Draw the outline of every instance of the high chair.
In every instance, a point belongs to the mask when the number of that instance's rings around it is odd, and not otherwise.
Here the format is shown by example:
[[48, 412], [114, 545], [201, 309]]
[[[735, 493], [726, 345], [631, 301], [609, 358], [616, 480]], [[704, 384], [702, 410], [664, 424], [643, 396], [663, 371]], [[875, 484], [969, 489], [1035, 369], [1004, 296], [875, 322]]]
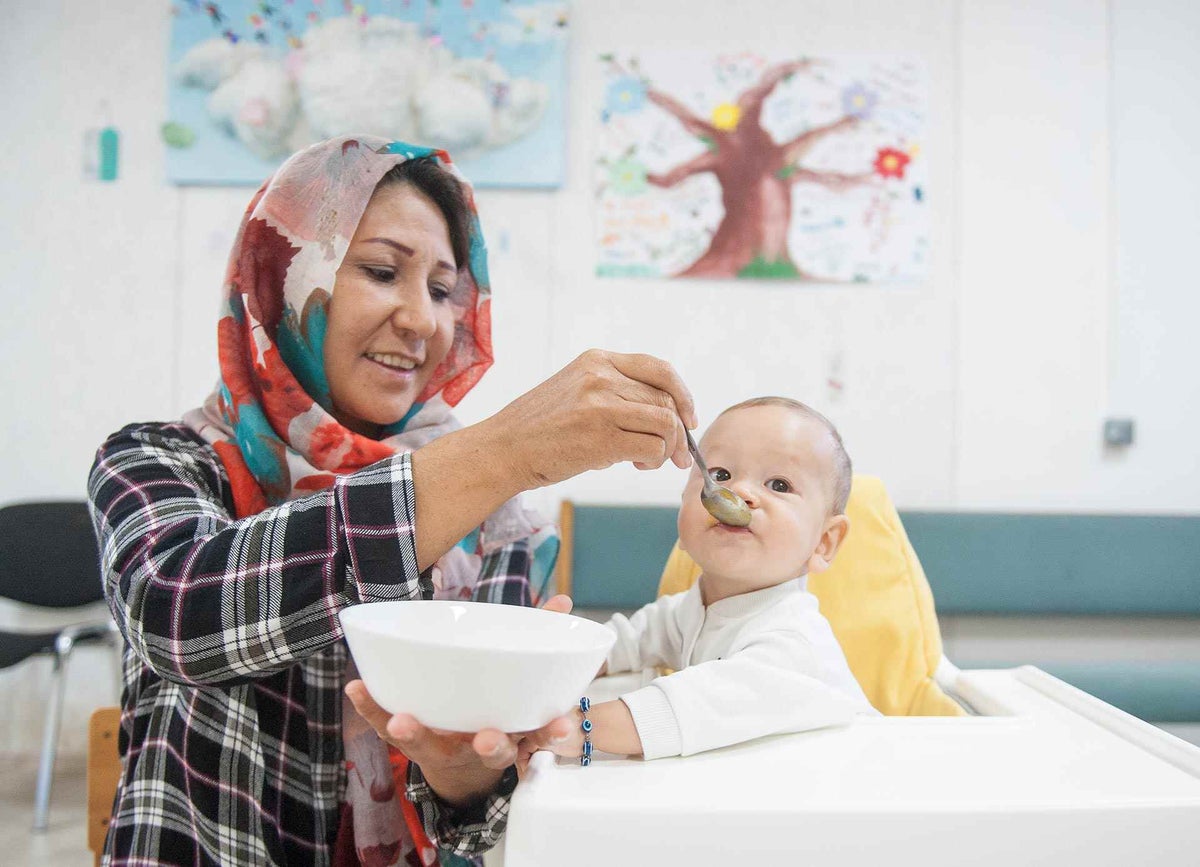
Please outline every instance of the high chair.
[[[603, 757], [586, 767], [538, 752], [514, 795], [505, 848], [505, 867], [553, 867], [567, 863], [710, 867], [732, 863], [820, 864], [831, 867], [902, 864], [990, 867], [1020, 865], [1195, 865], [1200, 840], [1200, 749], [1030, 666], [999, 670], [959, 670], [944, 658], [931, 589], [894, 506], [878, 478], [856, 475], [847, 511], [852, 528], [831, 569], [808, 580], [870, 702], [886, 716], [860, 720], [850, 727], [771, 737], [695, 756], [647, 761]], [[583, 608], [591, 592], [577, 573], [580, 562], [623, 569], [638, 568], [626, 554], [647, 548], [646, 535], [670, 541], [669, 510], [627, 509], [621, 528], [600, 542], [584, 539], [570, 503], [565, 505], [557, 591], [572, 594]], [[700, 569], [675, 545], [659, 580], [659, 592], [679, 592], [695, 581]], [[587, 691], [595, 702], [639, 686], [640, 678], [598, 678]]]

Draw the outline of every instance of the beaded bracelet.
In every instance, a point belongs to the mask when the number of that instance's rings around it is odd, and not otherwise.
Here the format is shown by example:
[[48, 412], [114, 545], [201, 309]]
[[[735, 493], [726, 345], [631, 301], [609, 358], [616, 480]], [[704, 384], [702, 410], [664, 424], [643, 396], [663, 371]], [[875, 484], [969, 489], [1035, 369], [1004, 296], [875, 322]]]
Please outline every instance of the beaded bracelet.
[[583, 718], [581, 725], [584, 737], [583, 751], [581, 757], [580, 762], [582, 766], [586, 767], [591, 764], [592, 751], [593, 749], [591, 740], [592, 722], [587, 716], [590, 706], [590, 699], [585, 696], [580, 699], [579, 705]]

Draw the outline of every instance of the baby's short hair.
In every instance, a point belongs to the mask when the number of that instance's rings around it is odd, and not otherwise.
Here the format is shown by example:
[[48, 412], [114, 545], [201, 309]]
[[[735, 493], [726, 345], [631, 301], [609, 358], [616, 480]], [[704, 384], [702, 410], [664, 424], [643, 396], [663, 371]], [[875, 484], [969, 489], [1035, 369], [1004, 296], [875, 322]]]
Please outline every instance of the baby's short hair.
[[833, 514], [840, 514], [844, 513], [850, 494], [852, 479], [852, 463], [839, 432], [831, 421], [820, 412], [799, 401], [790, 398], [778, 396], [763, 396], [746, 400], [729, 407], [722, 411], [718, 417], [735, 410], [759, 406], [779, 406], [791, 409], [817, 422], [826, 429], [834, 446], [834, 460], [833, 475], [831, 480], [833, 495], [831, 509]]

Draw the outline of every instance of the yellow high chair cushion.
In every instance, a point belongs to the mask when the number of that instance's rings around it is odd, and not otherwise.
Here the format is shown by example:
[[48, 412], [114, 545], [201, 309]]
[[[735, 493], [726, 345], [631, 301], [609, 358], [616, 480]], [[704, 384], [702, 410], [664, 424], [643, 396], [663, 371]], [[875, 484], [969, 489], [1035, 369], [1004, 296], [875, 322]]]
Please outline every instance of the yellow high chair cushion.
[[[942, 656], [942, 645], [931, 589], [883, 483], [876, 477], [855, 475], [847, 508], [850, 529], [829, 571], [809, 576], [808, 587], [816, 597], [846, 655], [849, 666], [873, 706], [887, 716], [964, 716], [962, 708], [943, 693], [933, 677]], [[676, 543], [660, 580], [659, 595], [680, 592], [690, 587], [700, 575], [700, 568]]]

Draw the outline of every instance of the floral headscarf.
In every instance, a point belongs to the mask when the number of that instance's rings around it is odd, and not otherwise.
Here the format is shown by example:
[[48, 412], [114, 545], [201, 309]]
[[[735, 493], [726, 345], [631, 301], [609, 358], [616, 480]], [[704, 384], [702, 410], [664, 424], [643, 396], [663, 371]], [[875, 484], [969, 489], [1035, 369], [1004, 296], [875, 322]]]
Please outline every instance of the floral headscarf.
[[[229, 474], [238, 518], [255, 514], [268, 507], [331, 486], [336, 475], [353, 472], [394, 454], [414, 450], [460, 426], [450, 412], [492, 364], [490, 297], [485, 248], [470, 186], [445, 152], [367, 136], [330, 139], [295, 154], [256, 192], [245, 214], [227, 267], [225, 304], [218, 326], [219, 385], [201, 407], [184, 414], [184, 420], [214, 447]], [[327, 311], [339, 266], [379, 180], [397, 164], [429, 155], [461, 182], [470, 211], [468, 263], [459, 263], [459, 285], [455, 294], [455, 333], [451, 348], [406, 415], [375, 440], [347, 429], [334, 418], [323, 356]], [[342, 733], [349, 771], [347, 794], [360, 861], [380, 866], [404, 862], [431, 864], [436, 857], [412, 808], [392, 784], [392, 765], [407, 765], [397, 754], [390, 761], [383, 744], [346, 701]], [[490, 516], [480, 529], [444, 555], [432, 569], [436, 598], [469, 598], [478, 578], [482, 557], [516, 540], [530, 536], [534, 569], [551, 559], [556, 545], [551, 527], [513, 499]], [[530, 575], [535, 595], [547, 575]]]
[[[244, 217], [228, 267], [226, 305], [218, 327], [221, 383], [205, 404], [202, 415], [185, 419], [213, 442], [230, 472], [239, 517], [300, 495], [329, 486], [334, 475], [352, 472], [400, 451], [412, 450], [457, 427], [449, 412], [491, 366], [490, 298], [485, 249], [469, 186], [445, 152], [364, 137], [327, 140], [293, 156], [258, 190]], [[471, 212], [469, 263], [460, 268], [461, 291], [456, 291], [456, 328], [452, 347], [406, 416], [389, 427], [379, 442], [352, 432], [334, 419], [323, 357], [327, 307], [341, 261], [376, 185], [388, 171], [408, 158], [432, 156], [463, 184]]]

